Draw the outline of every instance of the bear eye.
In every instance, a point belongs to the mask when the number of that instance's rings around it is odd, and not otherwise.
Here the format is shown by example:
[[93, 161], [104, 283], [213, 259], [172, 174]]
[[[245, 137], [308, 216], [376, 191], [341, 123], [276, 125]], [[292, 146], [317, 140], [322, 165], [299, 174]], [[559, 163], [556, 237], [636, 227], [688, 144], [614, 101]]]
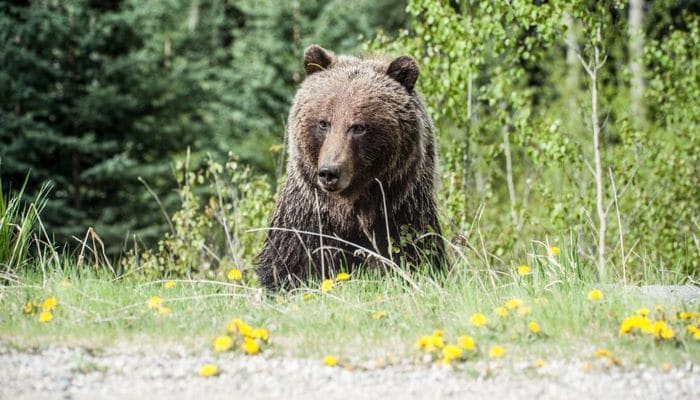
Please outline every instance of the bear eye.
[[324, 130], [324, 131], [328, 129], [329, 125], [330, 125], [328, 121], [322, 120], [321, 119], [318, 123], [318, 125], [319, 129]]
[[358, 124], [353, 126], [353, 133], [356, 135], [361, 135], [367, 132], [367, 126], [364, 124]]

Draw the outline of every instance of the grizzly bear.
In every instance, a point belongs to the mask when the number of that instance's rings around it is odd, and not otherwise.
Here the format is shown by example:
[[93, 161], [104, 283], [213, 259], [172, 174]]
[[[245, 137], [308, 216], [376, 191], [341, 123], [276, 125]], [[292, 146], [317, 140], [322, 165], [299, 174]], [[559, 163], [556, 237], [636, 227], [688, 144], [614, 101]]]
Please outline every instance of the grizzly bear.
[[436, 149], [432, 123], [415, 89], [419, 68], [412, 58], [403, 55], [390, 62], [377, 59], [362, 59], [350, 56], [337, 56], [317, 45], [312, 45], [304, 51], [305, 79], [298, 90], [288, 117], [288, 156], [287, 177], [276, 206], [264, 246], [258, 258], [258, 274], [262, 285], [270, 289], [295, 287], [311, 278], [330, 278], [340, 271], [353, 272], [360, 265], [374, 266], [386, 271], [396, 268], [438, 268], [444, 262], [444, 248], [441, 237], [435, 196], [437, 167]]

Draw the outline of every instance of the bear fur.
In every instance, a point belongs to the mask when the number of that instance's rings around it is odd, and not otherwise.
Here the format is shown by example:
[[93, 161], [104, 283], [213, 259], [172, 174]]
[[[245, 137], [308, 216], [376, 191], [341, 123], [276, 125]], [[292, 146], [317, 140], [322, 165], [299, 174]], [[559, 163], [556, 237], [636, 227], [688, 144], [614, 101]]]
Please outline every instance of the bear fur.
[[258, 261], [257, 271], [262, 285], [270, 289], [291, 288], [304, 283], [310, 278], [331, 278], [340, 271], [353, 272], [360, 264], [384, 269], [430, 266], [436, 268], [444, 264], [444, 248], [440, 234], [436, 201], [437, 159], [433, 125], [414, 87], [420, 71], [412, 58], [403, 56], [389, 62], [378, 59], [362, 59], [350, 56], [338, 56], [314, 44], [304, 50], [304, 65], [307, 75], [297, 92], [288, 117], [288, 156], [287, 177], [271, 219], [271, 226]]

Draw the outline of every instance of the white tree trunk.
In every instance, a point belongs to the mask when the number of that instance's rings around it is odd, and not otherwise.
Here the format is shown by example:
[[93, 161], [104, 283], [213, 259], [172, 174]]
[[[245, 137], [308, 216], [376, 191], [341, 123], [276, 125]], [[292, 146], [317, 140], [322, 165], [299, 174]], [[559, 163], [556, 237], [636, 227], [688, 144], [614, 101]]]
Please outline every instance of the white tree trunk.
[[629, 7], [629, 52], [631, 79], [630, 96], [631, 96], [630, 111], [638, 126], [644, 124], [645, 118], [645, 109], [643, 101], [644, 91], [645, 86], [643, 77], [644, 71], [642, 59], [643, 54], [644, 40], [643, 20], [644, 14], [644, 0], [630, 0]]

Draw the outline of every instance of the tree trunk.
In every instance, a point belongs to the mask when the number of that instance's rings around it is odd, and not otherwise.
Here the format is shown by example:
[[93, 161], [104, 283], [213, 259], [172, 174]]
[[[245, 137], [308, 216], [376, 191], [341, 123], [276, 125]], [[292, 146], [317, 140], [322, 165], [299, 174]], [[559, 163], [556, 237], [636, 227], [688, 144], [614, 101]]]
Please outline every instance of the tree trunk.
[[642, 59], [643, 54], [644, 40], [643, 20], [644, 12], [644, 0], [630, 0], [629, 11], [629, 52], [631, 79], [630, 86], [630, 94], [631, 98], [630, 109], [631, 114], [637, 126], [642, 126], [645, 122], [645, 109], [643, 101], [644, 91], [644, 71]]

